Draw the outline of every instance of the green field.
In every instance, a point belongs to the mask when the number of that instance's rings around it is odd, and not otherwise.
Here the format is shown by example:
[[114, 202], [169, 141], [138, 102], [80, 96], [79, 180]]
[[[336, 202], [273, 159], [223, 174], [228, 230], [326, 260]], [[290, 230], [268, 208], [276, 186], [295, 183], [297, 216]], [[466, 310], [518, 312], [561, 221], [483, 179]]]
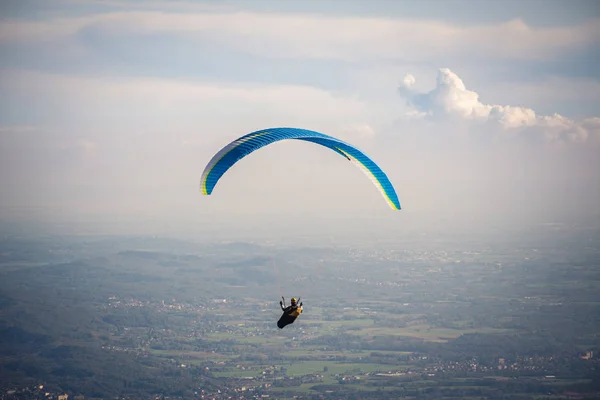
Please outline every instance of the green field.
[[358, 358], [370, 356], [371, 353], [375, 352], [380, 354], [401, 356], [399, 355], [408, 355], [412, 353], [410, 352], [387, 350], [371, 350], [349, 351], [339, 351], [323, 350], [321, 346], [304, 346], [301, 348], [282, 352], [281, 355], [288, 357], [304, 357], [321, 358], [334, 357]]
[[509, 332], [508, 330], [488, 328], [478, 329], [455, 329], [434, 327], [429, 325], [422, 324], [399, 328], [387, 327], [365, 326], [359, 330], [353, 330], [352, 334], [371, 337], [380, 336], [401, 336], [412, 337], [429, 341], [438, 342], [444, 341], [449, 338], [456, 338], [464, 334], [473, 333], [505, 333]]
[[301, 362], [296, 362], [288, 364], [283, 364], [287, 369], [287, 376], [297, 376], [320, 373], [323, 374], [326, 366], [328, 369], [327, 374], [337, 374], [350, 373], [348, 374], [356, 373], [356, 374], [376, 371], [386, 367], [378, 364], [356, 363], [337, 363], [329, 361], [303, 361]]
[[213, 376], [221, 378], [224, 377], [233, 378], [231, 377], [240, 378], [251, 377], [255, 378], [261, 376], [263, 369], [258, 367], [250, 370], [246, 369], [244, 370], [240, 368], [234, 368], [227, 371], [221, 371], [213, 372]]

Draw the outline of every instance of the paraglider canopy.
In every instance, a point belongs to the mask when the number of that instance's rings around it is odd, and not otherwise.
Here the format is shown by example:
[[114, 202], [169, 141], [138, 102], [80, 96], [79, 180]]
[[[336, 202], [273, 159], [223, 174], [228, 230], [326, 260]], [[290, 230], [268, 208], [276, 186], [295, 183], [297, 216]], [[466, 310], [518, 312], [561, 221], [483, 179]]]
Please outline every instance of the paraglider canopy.
[[357, 165], [371, 180], [378, 189], [390, 207], [395, 210], [401, 209], [399, 200], [395, 190], [387, 176], [375, 162], [354, 146], [331, 136], [317, 132], [304, 129], [283, 127], [261, 130], [247, 134], [231, 142], [214, 155], [205, 168], [201, 178], [201, 190], [204, 195], [210, 195], [221, 177], [236, 163], [249, 154], [260, 148], [282, 140], [293, 139], [307, 141], [321, 145], [334, 151]]

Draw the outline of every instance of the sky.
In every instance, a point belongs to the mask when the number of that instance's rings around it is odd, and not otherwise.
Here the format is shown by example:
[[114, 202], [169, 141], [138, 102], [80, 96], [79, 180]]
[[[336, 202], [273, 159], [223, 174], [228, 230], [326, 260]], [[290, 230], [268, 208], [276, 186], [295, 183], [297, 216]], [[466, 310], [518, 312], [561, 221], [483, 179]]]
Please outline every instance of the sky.
[[[358, 240], [375, 240], [431, 230], [478, 231], [600, 220], [600, 68], [600, 4], [596, 1], [366, 1], [252, 1], [1, 0], [0, 13], [0, 221], [46, 221], [60, 226], [85, 225], [99, 232], [176, 233], [234, 235], [348, 235]], [[214, 153], [237, 137], [256, 130], [278, 126], [300, 127], [332, 135], [356, 145], [379, 164], [396, 188], [403, 210], [392, 211], [368, 178], [359, 169], [328, 149], [298, 141], [279, 142], [255, 152], [228, 171], [209, 197], [199, 191], [200, 175]]]

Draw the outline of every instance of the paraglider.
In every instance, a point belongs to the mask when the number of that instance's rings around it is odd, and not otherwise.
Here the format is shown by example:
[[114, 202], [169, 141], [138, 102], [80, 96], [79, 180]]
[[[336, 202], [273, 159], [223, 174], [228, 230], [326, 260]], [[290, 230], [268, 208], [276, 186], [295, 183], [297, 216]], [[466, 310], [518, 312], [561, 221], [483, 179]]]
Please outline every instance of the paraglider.
[[278, 328], [282, 329], [286, 326], [293, 323], [296, 319], [303, 311], [303, 304], [301, 303], [297, 304], [296, 298], [290, 299], [291, 305], [286, 307], [284, 298], [282, 296], [282, 301], [280, 301], [280, 305], [283, 312], [282, 316], [280, 318], [277, 323]]
[[393, 186], [387, 176], [375, 162], [354, 146], [328, 135], [304, 129], [283, 127], [256, 131], [243, 136], [228, 144], [215, 154], [205, 168], [201, 178], [201, 190], [204, 195], [210, 195], [221, 177], [237, 162], [249, 154], [260, 148], [281, 140], [292, 139], [307, 141], [321, 145], [334, 151], [359, 166], [367, 175], [379, 190], [390, 207], [394, 210], [400, 210], [400, 202]]
[[[380, 192], [392, 210], [401, 210], [400, 203], [394, 187], [387, 176], [375, 162], [356, 147], [334, 137], [317, 132], [299, 128], [281, 127], [256, 131], [242, 136], [228, 144], [215, 154], [206, 166], [202, 174], [200, 183], [202, 194], [210, 195], [221, 178], [230, 168], [240, 160], [251, 153], [263, 147], [282, 140], [293, 139], [311, 142], [329, 148], [358, 166], [370, 179]], [[282, 329], [286, 326], [293, 323], [303, 311], [302, 303], [297, 304], [296, 298], [292, 298], [290, 306], [284, 308], [284, 300], [280, 304], [283, 314], [277, 323], [278, 328]]]

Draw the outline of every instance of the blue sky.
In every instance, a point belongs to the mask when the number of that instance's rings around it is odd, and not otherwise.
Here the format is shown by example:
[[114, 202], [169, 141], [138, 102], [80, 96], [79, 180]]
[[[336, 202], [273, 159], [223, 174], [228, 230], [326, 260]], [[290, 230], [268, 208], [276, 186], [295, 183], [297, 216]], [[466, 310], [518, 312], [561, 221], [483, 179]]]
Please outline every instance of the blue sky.
[[[469, 217], [473, 224], [537, 223], [553, 219], [571, 219], [600, 214], [600, 75], [596, 60], [600, 55], [600, 8], [597, 1], [249, 1], [25, 1], [3, 1], [0, 22], [0, 185], [0, 217], [7, 219], [31, 217], [70, 221], [119, 215], [183, 229], [221, 224], [235, 230], [269, 221], [282, 228], [310, 229], [310, 223], [335, 218], [339, 231], [361, 230], [365, 224], [394, 231], [401, 223], [416, 227]], [[199, 196], [197, 184], [203, 167], [219, 148], [244, 133], [272, 126], [296, 126], [321, 131], [355, 143], [380, 163], [396, 185], [404, 210], [391, 217], [378, 193], [362, 175], [327, 152], [297, 143], [283, 143], [249, 158], [221, 182], [210, 199]], [[441, 201], [459, 205], [451, 210], [439, 206]]]

